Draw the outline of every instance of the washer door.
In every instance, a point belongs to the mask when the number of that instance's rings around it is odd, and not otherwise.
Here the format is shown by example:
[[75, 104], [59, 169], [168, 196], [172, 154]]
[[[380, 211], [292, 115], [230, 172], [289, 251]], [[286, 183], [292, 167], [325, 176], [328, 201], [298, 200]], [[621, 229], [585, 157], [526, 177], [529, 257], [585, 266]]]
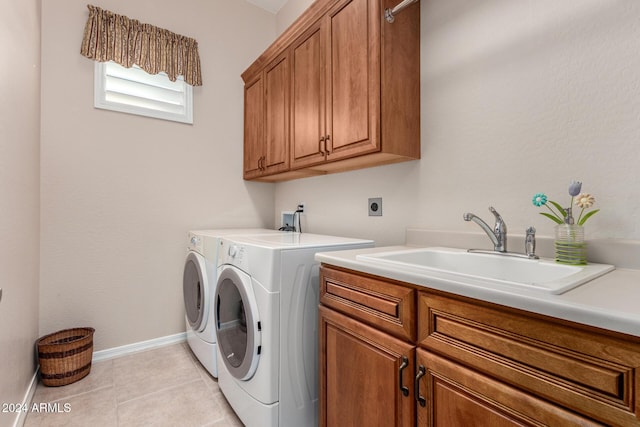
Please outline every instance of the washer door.
[[183, 289], [186, 317], [191, 327], [194, 331], [201, 332], [205, 327], [207, 323], [207, 315], [209, 307], [209, 295], [207, 282], [205, 260], [201, 255], [195, 252], [189, 252], [185, 262], [183, 277]]
[[251, 284], [251, 277], [232, 266], [224, 266], [220, 271], [215, 293], [216, 309], [216, 332], [220, 356], [231, 375], [240, 380], [249, 380], [254, 375], [259, 361], [261, 346], [261, 328], [256, 300]]

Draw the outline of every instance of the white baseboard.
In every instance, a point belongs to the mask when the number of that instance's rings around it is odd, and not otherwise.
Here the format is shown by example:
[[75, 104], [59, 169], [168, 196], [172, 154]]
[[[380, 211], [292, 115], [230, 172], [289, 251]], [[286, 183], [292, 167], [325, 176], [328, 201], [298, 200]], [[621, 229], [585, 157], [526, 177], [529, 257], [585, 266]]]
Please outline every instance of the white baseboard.
[[[30, 384], [25, 394], [23, 401], [23, 407], [30, 407], [37, 387], [38, 381], [38, 371], [37, 369], [33, 376]], [[19, 411], [18, 415], [13, 425], [15, 427], [23, 427], [26, 420], [27, 415], [29, 411]]]
[[165, 346], [185, 341], [186, 339], [186, 332], [176, 334], [162, 337], [112, 348], [94, 352], [92, 359], [92, 362], [102, 361], [121, 356], [142, 351]]
[[[92, 362], [110, 359], [120, 356], [169, 345], [185, 341], [187, 334], [184, 332], [173, 335], [162, 337], [140, 342], [94, 352]], [[38, 384], [38, 371], [37, 369], [26, 392], [22, 403], [26, 407], [30, 407]], [[20, 411], [14, 422], [13, 427], [23, 427], [25, 422], [28, 411]]]

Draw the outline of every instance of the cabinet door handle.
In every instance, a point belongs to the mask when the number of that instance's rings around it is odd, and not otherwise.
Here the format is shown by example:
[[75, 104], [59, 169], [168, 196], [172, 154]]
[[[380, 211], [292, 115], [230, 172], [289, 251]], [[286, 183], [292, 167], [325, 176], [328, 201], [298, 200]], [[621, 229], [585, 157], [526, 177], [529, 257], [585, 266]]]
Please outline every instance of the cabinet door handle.
[[325, 154], [325, 146], [326, 146], [325, 142], [325, 138], [326, 137], [322, 136], [319, 141], [319, 151], [321, 154]]
[[331, 152], [330, 143], [329, 145], [330, 139], [331, 141], [330, 135], [326, 135], [325, 140], [325, 150], [329, 153]]
[[408, 387], [404, 386], [403, 383], [403, 371], [409, 364], [408, 358], [405, 356], [402, 357], [402, 362], [399, 368], [399, 387], [405, 397], [409, 395], [409, 391]]
[[420, 395], [420, 391], [419, 387], [420, 385], [419, 380], [426, 374], [426, 370], [424, 366], [421, 365], [418, 370], [418, 373], [415, 378], [414, 391], [415, 395], [415, 399], [422, 407], [426, 406], [426, 398]]
[[264, 170], [265, 168], [264, 166], [265, 156], [261, 156], [258, 162], [258, 166], [259, 170]]

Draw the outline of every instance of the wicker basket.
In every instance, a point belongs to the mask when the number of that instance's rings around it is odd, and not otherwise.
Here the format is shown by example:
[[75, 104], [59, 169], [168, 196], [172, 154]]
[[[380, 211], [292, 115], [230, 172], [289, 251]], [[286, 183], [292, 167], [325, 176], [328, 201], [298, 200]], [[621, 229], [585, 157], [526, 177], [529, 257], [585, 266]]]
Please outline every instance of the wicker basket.
[[88, 327], [62, 330], [42, 337], [36, 342], [42, 383], [47, 386], [61, 386], [73, 383], [87, 376], [90, 372], [93, 350], [93, 336], [95, 329]]

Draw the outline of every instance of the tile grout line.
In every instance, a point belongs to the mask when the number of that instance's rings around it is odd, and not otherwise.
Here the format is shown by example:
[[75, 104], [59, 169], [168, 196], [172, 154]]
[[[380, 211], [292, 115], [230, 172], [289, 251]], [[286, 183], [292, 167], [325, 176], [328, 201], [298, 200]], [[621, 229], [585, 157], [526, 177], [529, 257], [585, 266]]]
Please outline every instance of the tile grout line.
[[[75, 398], [80, 397], [84, 395], [92, 393], [96, 391], [101, 391], [109, 388], [113, 388], [116, 386], [113, 384], [109, 384], [107, 385], [99, 386], [95, 388], [81, 392], [58, 398], [55, 398], [50, 401], [50, 403], [54, 403]], [[46, 386], [42, 385], [44, 386], [42, 387], [48, 387]]]
[[[139, 396], [134, 397], [121, 402], [116, 401], [117, 405], [118, 406], [130, 403], [143, 398], [176, 388], [194, 383], [200, 381], [204, 381], [200, 378], [196, 378], [185, 382], [176, 383], [165, 387], [160, 388], [151, 392], [145, 393]], [[206, 383], [205, 386], [206, 388]]]
[[[206, 384], [204, 379], [199, 376], [198, 378], [189, 381], [177, 383], [170, 386], [165, 387], [156, 390], [152, 392], [146, 393], [131, 399], [122, 402], [118, 402], [115, 398], [116, 408], [116, 425], [120, 427], [120, 412], [119, 410], [120, 406], [127, 404], [155, 395], [177, 388], [184, 386], [188, 386], [190, 384], [194, 384], [198, 382], [202, 382], [205, 388], [213, 393]], [[213, 425], [218, 422], [224, 420], [226, 416], [224, 412], [220, 412], [220, 417], [207, 423], [202, 425], [201, 427], [205, 427]]]

